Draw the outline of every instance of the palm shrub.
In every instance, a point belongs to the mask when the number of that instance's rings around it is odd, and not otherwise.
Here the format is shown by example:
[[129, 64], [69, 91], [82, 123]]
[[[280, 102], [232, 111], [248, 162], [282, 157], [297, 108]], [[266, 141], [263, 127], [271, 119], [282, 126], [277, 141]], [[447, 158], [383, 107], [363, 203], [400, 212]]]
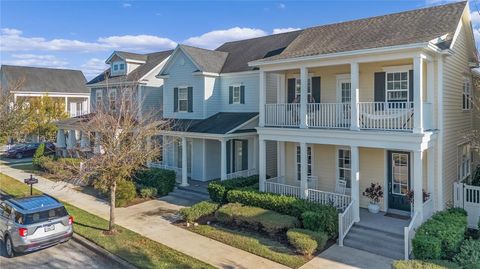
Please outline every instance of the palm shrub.
[[35, 168], [39, 169], [41, 168], [40, 164], [39, 159], [44, 156], [45, 150], [45, 144], [43, 143], [42, 142], [36, 150], [34, 155], [32, 159], [32, 163]]

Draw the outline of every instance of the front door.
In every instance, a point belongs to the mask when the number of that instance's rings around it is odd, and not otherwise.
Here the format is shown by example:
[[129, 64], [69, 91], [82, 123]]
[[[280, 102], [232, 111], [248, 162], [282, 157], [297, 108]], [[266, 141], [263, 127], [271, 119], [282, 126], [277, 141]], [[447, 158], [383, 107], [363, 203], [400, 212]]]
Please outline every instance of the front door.
[[410, 211], [410, 204], [405, 196], [410, 188], [410, 153], [406, 152], [390, 151], [388, 153], [388, 208], [406, 211]]

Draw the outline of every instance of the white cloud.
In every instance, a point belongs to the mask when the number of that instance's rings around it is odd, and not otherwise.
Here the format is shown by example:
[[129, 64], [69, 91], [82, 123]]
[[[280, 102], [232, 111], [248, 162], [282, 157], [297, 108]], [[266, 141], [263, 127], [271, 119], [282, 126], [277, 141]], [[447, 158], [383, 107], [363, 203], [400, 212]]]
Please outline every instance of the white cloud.
[[128, 8], [132, 6], [132, 4], [128, 3], [123, 3], [122, 6], [124, 8]]
[[26, 37], [22, 35], [22, 31], [16, 29], [2, 28], [0, 32], [0, 49], [3, 51], [31, 51], [35, 50], [46, 51], [76, 51], [83, 52], [102, 51], [120, 49], [145, 52], [146, 51], [156, 51], [164, 49], [170, 49], [176, 46], [175, 42], [167, 38], [151, 35], [129, 35], [104, 37], [100, 38], [94, 42], [88, 42], [70, 39], [54, 39], [48, 40], [42, 37]]
[[476, 11], [472, 11], [470, 15], [471, 15], [471, 21], [473, 25], [480, 26], [480, 14]]
[[288, 32], [300, 30], [302, 28], [297, 28], [290, 27], [286, 28], [277, 28], [273, 29], [272, 33], [275, 34], [283, 33]]
[[174, 48], [177, 43], [170, 39], [152, 35], [125, 35], [123, 36], [117, 36], [103, 37], [98, 39], [99, 42], [117, 48], [122, 48], [126, 50], [135, 50], [146, 51], [150, 49], [157, 50]]
[[279, 6], [280, 9], [285, 9], [286, 7], [286, 5], [282, 3], [280, 3]]
[[466, 0], [425, 0], [425, 4], [429, 6], [433, 5], [444, 4], [456, 2], [464, 1]]
[[185, 40], [185, 43], [191, 45], [211, 49], [215, 48], [226, 42], [252, 38], [268, 35], [264, 30], [253, 28], [246, 28], [234, 27], [229, 29], [223, 30], [216, 30], [205, 33], [199, 36], [192, 37]]
[[7, 64], [25, 66], [50, 67], [51, 68], [65, 68], [68, 64], [68, 62], [53, 55], [48, 55], [26, 54], [12, 54], [11, 57], [13, 59], [2, 61], [2, 64]]
[[80, 66], [84, 74], [87, 78], [88, 79], [90, 79], [96, 76], [101, 73], [108, 68], [108, 65], [103, 60], [96, 58], [92, 58]]

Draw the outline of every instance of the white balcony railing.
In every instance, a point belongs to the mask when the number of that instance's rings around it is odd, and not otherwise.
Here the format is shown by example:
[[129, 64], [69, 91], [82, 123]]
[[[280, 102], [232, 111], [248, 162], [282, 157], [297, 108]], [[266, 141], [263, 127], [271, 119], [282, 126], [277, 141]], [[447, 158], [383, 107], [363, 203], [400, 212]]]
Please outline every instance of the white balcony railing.
[[85, 110], [86, 111], [70, 111], [70, 117], [74, 117], [81, 116], [89, 113]]
[[252, 176], [257, 174], [257, 171], [254, 167], [253, 169], [249, 169], [235, 172], [227, 174], [226, 179], [232, 179], [242, 177], [247, 177]]
[[351, 121], [351, 105], [348, 103], [308, 103], [307, 106], [307, 121], [309, 127], [318, 128], [349, 128]]
[[363, 129], [382, 129], [380, 130], [408, 131], [413, 129], [413, 102], [359, 102], [360, 128]]
[[265, 104], [265, 126], [286, 127], [298, 127], [300, 124], [300, 103], [288, 103], [284, 104]]

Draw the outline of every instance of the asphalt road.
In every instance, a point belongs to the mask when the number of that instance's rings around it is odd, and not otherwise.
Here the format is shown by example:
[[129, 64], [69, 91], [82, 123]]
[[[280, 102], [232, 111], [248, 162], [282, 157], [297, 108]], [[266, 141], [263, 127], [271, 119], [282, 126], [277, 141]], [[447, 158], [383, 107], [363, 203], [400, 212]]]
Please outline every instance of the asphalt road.
[[99, 268], [103, 269], [118, 268], [115, 264], [91, 251], [80, 244], [71, 240], [66, 243], [27, 254], [21, 254], [12, 258], [6, 258], [3, 241], [0, 240], [1, 245], [0, 250], [0, 268], [4, 269], [45, 268], [51, 269], [60, 268]]

